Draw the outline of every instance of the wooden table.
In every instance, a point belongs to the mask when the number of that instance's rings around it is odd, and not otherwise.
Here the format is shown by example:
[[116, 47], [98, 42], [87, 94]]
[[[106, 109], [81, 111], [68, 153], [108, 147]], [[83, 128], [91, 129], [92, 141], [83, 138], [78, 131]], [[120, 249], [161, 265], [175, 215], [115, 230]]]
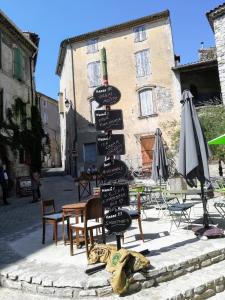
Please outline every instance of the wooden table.
[[[81, 220], [83, 220], [83, 216], [85, 215], [86, 203], [87, 202], [81, 202], [77, 203], [73, 203], [62, 206], [63, 215], [62, 220], [62, 224], [63, 228], [62, 228], [64, 244], [66, 243], [64, 232], [64, 224], [65, 218], [71, 216], [75, 216], [76, 222], [78, 222], [79, 215], [80, 217], [81, 215]], [[67, 226], [67, 232], [69, 232], [69, 221], [68, 219]]]

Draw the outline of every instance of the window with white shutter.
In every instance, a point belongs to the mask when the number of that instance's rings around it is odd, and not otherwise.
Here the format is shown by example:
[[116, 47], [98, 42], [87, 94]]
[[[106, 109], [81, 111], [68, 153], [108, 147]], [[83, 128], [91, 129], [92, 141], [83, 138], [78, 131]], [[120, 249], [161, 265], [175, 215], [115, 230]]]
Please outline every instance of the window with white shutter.
[[156, 114], [155, 104], [154, 103], [153, 97], [153, 93], [152, 89], [144, 89], [139, 92], [140, 110], [140, 115], [144, 117]]
[[139, 77], [143, 77], [149, 75], [150, 75], [150, 64], [149, 55], [149, 51], [150, 50], [146, 49], [135, 53], [136, 67], [136, 76]]
[[91, 87], [95, 87], [100, 85], [101, 83], [100, 65], [100, 62], [98, 61], [94, 62], [92, 62], [88, 64], [87, 69], [88, 67], [88, 72], [89, 86]]
[[146, 35], [145, 26], [137, 26], [139, 27], [135, 27], [134, 30], [135, 37], [134, 40], [136, 42], [140, 42], [146, 40]]
[[91, 39], [87, 41], [87, 52], [88, 54], [97, 52], [98, 50], [98, 40], [96, 39]]
[[91, 121], [94, 125], [95, 123], [95, 110], [97, 109], [98, 105], [98, 104], [95, 100], [91, 100], [90, 102], [91, 110]]

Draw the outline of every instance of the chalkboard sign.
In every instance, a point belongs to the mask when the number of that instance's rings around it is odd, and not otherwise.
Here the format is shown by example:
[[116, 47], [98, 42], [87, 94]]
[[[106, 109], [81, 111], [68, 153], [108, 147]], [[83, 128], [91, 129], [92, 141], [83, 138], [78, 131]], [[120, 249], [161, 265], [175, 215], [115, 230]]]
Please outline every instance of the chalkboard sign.
[[129, 189], [128, 184], [122, 184], [116, 183], [118, 184], [105, 184], [101, 186], [100, 191], [100, 196], [102, 200], [102, 203], [103, 207], [107, 208], [111, 208], [124, 206], [128, 206], [129, 204]]
[[124, 135], [122, 134], [118, 134], [112, 135], [114, 134], [109, 135], [105, 134], [102, 134], [97, 136], [97, 146], [99, 154], [100, 155], [110, 156], [117, 155], [121, 155], [125, 154], [125, 148]]
[[32, 187], [31, 178], [28, 176], [24, 176], [22, 177], [18, 177], [16, 181], [16, 194], [21, 197], [23, 196], [27, 196], [32, 195]]
[[130, 216], [126, 211], [120, 210], [112, 210], [104, 216], [104, 220], [103, 220], [105, 227], [109, 232], [110, 233], [119, 233], [123, 232], [130, 227], [132, 221]]
[[115, 180], [126, 177], [127, 173], [128, 173], [128, 169], [125, 163], [122, 161], [114, 159], [109, 159], [104, 162], [104, 163], [100, 168], [100, 172], [105, 180]]
[[121, 94], [119, 90], [113, 86], [107, 85], [109, 86], [101, 86], [95, 89], [93, 96], [95, 100], [99, 105], [99, 107], [103, 106], [104, 105], [112, 105], [116, 103], [120, 100]]
[[95, 125], [97, 130], [102, 130], [106, 131], [111, 130], [119, 130], [123, 129], [123, 123], [122, 110], [108, 110], [110, 111], [104, 110], [96, 110], [95, 113]]

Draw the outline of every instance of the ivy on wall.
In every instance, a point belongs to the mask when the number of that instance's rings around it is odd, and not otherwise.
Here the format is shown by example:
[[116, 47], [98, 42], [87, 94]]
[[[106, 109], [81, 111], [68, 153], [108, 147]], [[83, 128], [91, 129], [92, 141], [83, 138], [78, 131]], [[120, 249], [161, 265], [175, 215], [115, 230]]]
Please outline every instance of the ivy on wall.
[[[225, 134], [225, 108], [222, 104], [218, 106], [209, 106], [203, 107], [198, 109], [198, 113], [199, 119], [203, 129], [206, 138], [206, 142], [217, 137], [221, 135]], [[221, 158], [225, 159], [225, 145], [210, 145], [210, 149], [212, 153], [212, 157], [213, 159], [217, 159]]]
[[[0, 145], [8, 145], [11, 149], [15, 155], [16, 155], [19, 150], [23, 149], [26, 153], [29, 158], [29, 163], [31, 170], [36, 170], [40, 171], [41, 167], [41, 163], [42, 139], [44, 135], [44, 131], [43, 131], [40, 113], [36, 106], [31, 106], [31, 117], [27, 117], [26, 108], [26, 104], [19, 98], [17, 98], [12, 108], [8, 108], [6, 114], [6, 121], [2, 121], [0, 124]], [[29, 129], [28, 122], [31, 124]]]

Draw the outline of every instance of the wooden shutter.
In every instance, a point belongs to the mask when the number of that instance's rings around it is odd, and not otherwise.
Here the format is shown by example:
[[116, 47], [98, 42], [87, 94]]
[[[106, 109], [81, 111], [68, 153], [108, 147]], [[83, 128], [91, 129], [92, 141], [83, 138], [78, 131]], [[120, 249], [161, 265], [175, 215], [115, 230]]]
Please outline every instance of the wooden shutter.
[[153, 158], [153, 150], [155, 138], [155, 136], [153, 135], [149, 136], [147, 136], [141, 137], [140, 142], [141, 140], [141, 145], [142, 163], [142, 167], [145, 168], [151, 168], [151, 166]]
[[84, 144], [84, 162], [87, 163], [95, 163], [97, 159], [96, 144], [97, 143], [91, 143], [87, 144]]
[[100, 62], [95, 62], [94, 68], [94, 72], [95, 86], [99, 86], [101, 83], [100, 68]]
[[155, 108], [153, 98], [153, 93], [151, 89], [147, 89], [139, 92], [140, 106], [141, 114], [142, 116], [146, 116], [151, 115], [155, 113]]
[[136, 76], [139, 77], [143, 76], [142, 61], [142, 52], [137, 52], [136, 54], [135, 52], [136, 66]]
[[143, 50], [142, 53], [142, 61], [143, 71], [143, 75], [145, 76], [150, 74], [150, 70], [149, 57], [149, 51], [147, 50]]
[[19, 80], [23, 80], [22, 75], [22, 58], [21, 51], [20, 49], [16, 47], [17, 48], [13, 48], [14, 56], [14, 76]]

